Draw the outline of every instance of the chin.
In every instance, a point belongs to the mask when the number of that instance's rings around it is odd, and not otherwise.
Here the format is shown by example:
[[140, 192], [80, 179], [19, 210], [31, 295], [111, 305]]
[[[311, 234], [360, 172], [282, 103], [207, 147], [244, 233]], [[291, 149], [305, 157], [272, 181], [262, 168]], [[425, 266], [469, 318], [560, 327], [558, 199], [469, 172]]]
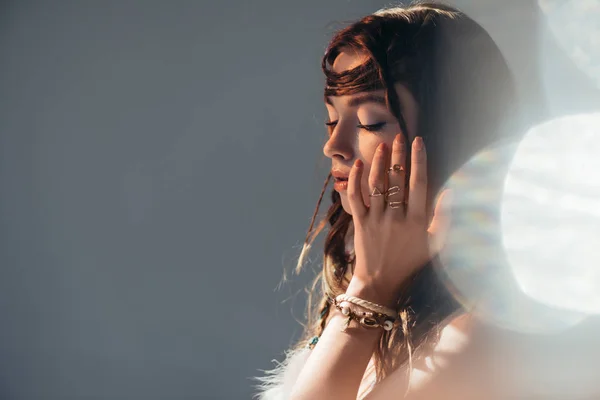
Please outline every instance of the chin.
[[352, 215], [352, 213], [349, 204], [348, 205], [346, 200], [342, 197], [341, 199], [341, 203], [342, 207], [346, 213]]
[[[345, 194], [341, 194], [340, 198], [342, 207], [346, 213], [352, 215], [351, 209], [349, 205], [347, 200], [347, 196]], [[368, 195], [365, 196], [363, 192], [363, 199], [366, 198], [367, 200], [365, 204], [367, 208], [370, 207], [369, 199]]]

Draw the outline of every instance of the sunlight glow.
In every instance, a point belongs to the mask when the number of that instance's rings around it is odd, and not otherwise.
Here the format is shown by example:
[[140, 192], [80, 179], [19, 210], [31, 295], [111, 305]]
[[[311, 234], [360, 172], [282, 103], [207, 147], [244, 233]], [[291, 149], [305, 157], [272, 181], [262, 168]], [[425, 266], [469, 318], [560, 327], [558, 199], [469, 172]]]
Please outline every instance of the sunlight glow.
[[452, 190], [452, 225], [444, 249], [439, 256], [440, 277], [461, 304], [484, 320], [507, 329], [531, 333], [553, 333], [574, 326], [590, 315], [600, 313], [600, 113], [572, 116], [544, 123], [530, 130], [519, 143], [487, 149], [478, 154], [456, 172], [445, 185]]
[[580, 312], [594, 314], [600, 314], [600, 113], [567, 117], [545, 123], [531, 130], [519, 145], [506, 179], [502, 211], [502, 223], [503, 241], [512, 271], [521, 290], [535, 300], [554, 307]]

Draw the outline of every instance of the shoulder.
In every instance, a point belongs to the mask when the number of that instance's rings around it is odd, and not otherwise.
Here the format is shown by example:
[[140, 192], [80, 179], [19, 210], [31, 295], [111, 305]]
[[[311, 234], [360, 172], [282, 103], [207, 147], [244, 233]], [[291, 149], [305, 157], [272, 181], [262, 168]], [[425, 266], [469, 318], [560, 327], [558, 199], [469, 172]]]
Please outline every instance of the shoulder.
[[454, 317], [442, 328], [439, 340], [438, 341], [433, 348], [433, 355], [438, 357], [443, 354], [452, 353], [457, 353], [463, 350], [469, 342], [470, 335], [474, 324], [474, 320], [471, 314], [463, 313]]
[[462, 352], [466, 348], [470, 341], [470, 335], [473, 323], [473, 319], [471, 314], [464, 313], [451, 318], [448, 322], [441, 330], [439, 340], [425, 354], [421, 354], [417, 359], [411, 372], [410, 386], [410, 390], [415, 390], [419, 389], [430, 382], [439, 371], [447, 367], [451, 359]]
[[469, 343], [471, 330], [474, 322], [471, 315], [464, 313], [449, 318], [440, 332], [439, 340], [434, 344], [421, 350], [413, 357], [411, 370], [408, 365], [401, 367], [377, 384], [365, 399], [372, 400], [387, 399], [402, 393], [410, 394], [420, 392], [431, 384], [438, 374], [450, 364], [452, 358], [461, 353]]

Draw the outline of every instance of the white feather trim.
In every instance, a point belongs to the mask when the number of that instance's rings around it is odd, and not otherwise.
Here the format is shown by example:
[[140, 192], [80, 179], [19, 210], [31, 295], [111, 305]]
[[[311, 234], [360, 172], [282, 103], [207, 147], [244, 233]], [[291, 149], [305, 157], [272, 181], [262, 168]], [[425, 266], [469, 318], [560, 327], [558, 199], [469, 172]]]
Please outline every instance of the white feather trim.
[[307, 348], [303, 348], [296, 350], [290, 350], [286, 352], [284, 362], [273, 361], [276, 365], [274, 369], [265, 371], [265, 376], [254, 378], [260, 382], [257, 386], [258, 392], [254, 397], [260, 400], [284, 400], [288, 399], [294, 385], [310, 354], [311, 350]]

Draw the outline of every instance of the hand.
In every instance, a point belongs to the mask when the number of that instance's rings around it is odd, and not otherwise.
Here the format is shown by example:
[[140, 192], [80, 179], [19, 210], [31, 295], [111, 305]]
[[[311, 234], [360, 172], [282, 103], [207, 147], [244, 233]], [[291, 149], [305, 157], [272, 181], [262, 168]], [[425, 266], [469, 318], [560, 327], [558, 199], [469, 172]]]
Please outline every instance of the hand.
[[401, 170], [392, 170], [387, 177], [389, 153], [384, 142], [379, 146], [374, 156], [368, 180], [371, 195], [369, 208], [363, 201], [361, 186], [363, 164], [359, 159], [351, 169], [348, 181], [348, 200], [351, 208], [354, 225], [354, 249], [356, 263], [353, 276], [348, 291], [356, 295], [367, 293], [367, 300], [380, 301], [392, 306], [397, 296], [399, 288], [408, 277], [433, 257], [442, 248], [449, 223], [449, 215], [444, 215], [441, 205], [448, 201], [448, 190], [444, 191], [437, 201], [433, 218], [430, 225], [426, 206], [427, 194], [427, 157], [422, 138], [418, 137], [413, 141], [411, 151], [411, 170], [407, 194], [406, 191], [406, 145], [402, 134], [398, 134], [394, 140], [391, 155], [391, 165], [401, 165]]

